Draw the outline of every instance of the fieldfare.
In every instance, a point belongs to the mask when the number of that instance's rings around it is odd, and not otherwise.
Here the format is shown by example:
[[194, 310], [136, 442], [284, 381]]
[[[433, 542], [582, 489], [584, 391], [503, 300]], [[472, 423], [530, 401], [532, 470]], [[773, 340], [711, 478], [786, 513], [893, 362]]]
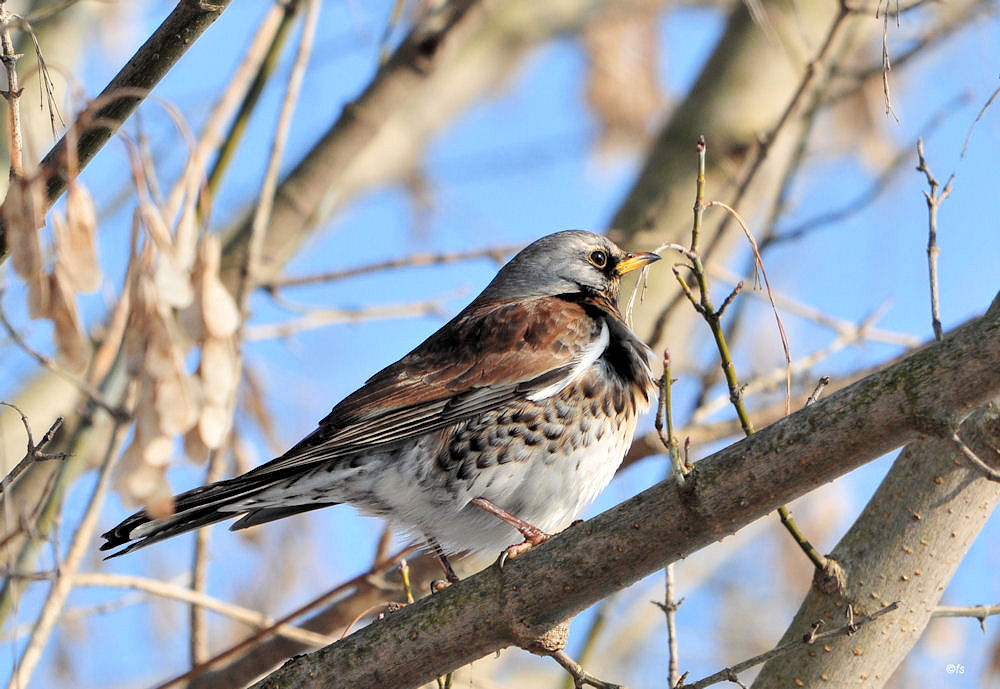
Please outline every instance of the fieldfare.
[[621, 275], [660, 259], [654, 253], [627, 253], [605, 237], [583, 231], [566, 231], [540, 238], [513, 257], [474, 301], [410, 353], [369, 379], [366, 384], [335, 406], [314, 431], [281, 456], [242, 475], [176, 495], [173, 515], [155, 519], [140, 511], [103, 535], [102, 551], [128, 544], [112, 557], [211, 523], [241, 516], [230, 528], [240, 529], [314, 509], [345, 502], [407, 529], [440, 553], [506, 548], [510, 556], [547, 538], [546, 533], [565, 527], [609, 483], [631, 442], [639, 414], [646, 410], [655, 387], [651, 366], [652, 351], [628, 328], [616, 307]]

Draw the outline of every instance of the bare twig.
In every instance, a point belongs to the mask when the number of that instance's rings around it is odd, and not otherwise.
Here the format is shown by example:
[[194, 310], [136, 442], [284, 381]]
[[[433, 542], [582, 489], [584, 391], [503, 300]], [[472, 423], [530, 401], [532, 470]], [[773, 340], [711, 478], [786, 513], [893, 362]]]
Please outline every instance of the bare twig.
[[[888, 10], [888, 6], [889, 0], [886, 0], [886, 11], [882, 13], [883, 24], [882, 31], [882, 82], [885, 107], [885, 114], [893, 117], [896, 122], [900, 120], [894, 111], [891, 101], [889, 79], [889, 72], [893, 70], [888, 48], [888, 25], [890, 14]], [[898, 13], [896, 19], [898, 28]], [[878, 9], [875, 15], [878, 16]]]
[[813, 630], [802, 639], [792, 641], [712, 674], [691, 684], [683, 684], [684, 689], [701, 689], [725, 681], [736, 682], [735, 674], [764, 663], [773, 658], [788, 654], [803, 647], [834, 638], [853, 635], [863, 626], [897, 609], [899, 605], [898, 600], [870, 614], [864, 615], [858, 615], [850, 612], [847, 624], [832, 630], [816, 634], [818, 627], [814, 625]]
[[21, 55], [15, 54], [9, 29], [14, 17], [7, 11], [6, 0], [0, 0], [0, 60], [3, 64], [7, 78], [7, 89], [0, 92], [8, 104], [9, 134], [10, 178], [19, 177], [24, 175], [22, 132], [20, 116], [20, 98], [22, 91], [19, 85], [17, 69], [17, 61]]
[[293, 115], [312, 48], [320, 10], [320, 1], [308, 0], [307, 9], [300, 41], [284, 97], [264, 178], [261, 185], [260, 198], [254, 213], [246, 258], [241, 268], [241, 273], [235, 296], [237, 302], [245, 312], [247, 291], [258, 275], [265, 230], [270, 221], [281, 163]]
[[955, 606], [938, 605], [932, 613], [932, 617], [938, 618], [961, 617], [970, 617], [979, 620], [981, 631], [986, 632], [986, 618], [992, 616], [1000, 615], [1000, 605]]
[[672, 688], [681, 686], [682, 678], [679, 672], [679, 657], [676, 624], [676, 612], [684, 599], [675, 599], [674, 584], [674, 563], [669, 563], [665, 569], [665, 596], [663, 602], [653, 601], [665, 614], [668, 638], [668, 686]]
[[[196, 667], [209, 656], [208, 628], [204, 612], [204, 606], [192, 600], [188, 613], [190, 631], [189, 652], [191, 667]], [[204, 594], [208, 573], [208, 552], [211, 536], [211, 529], [203, 528], [197, 531], [193, 552], [191, 572], [191, 589], [193, 593]], [[223, 447], [209, 450], [208, 467], [205, 479], [206, 485], [221, 479], [225, 468], [225, 443]]]
[[260, 629], [273, 627], [275, 634], [312, 646], [320, 646], [332, 643], [334, 638], [285, 624], [276, 625], [275, 620], [262, 613], [214, 598], [200, 591], [155, 579], [138, 576], [119, 575], [104, 573], [79, 573], [74, 576], [73, 583], [74, 587], [99, 587], [133, 589], [158, 597], [185, 602], [218, 613]]
[[521, 248], [521, 245], [486, 248], [462, 252], [442, 253], [421, 253], [355, 268], [303, 276], [292, 276], [280, 277], [259, 285], [263, 289], [274, 291], [281, 288], [335, 281], [376, 272], [400, 268], [438, 265], [483, 258], [488, 258], [499, 264]]
[[278, 627], [289, 624], [294, 620], [326, 603], [339, 597], [363, 581], [367, 580], [374, 575], [384, 572], [414, 550], [413, 546], [408, 546], [387, 559], [373, 565], [372, 569], [332, 589], [275, 621], [272, 625], [260, 630], [241, 642], [219, 653], [192, 669], [157, 686], [156, 689], [167, 689], [181, 684], [193, 677], [206, 671], [218, 663], [250, 647], [273, 634]]
[[111, 469], [117, 456], [124, 423], [121, 419], [115, 419], [111, 436], [98, 472], [98, 479], [64, 561], [59, 566], [60, 575], [52, 585], [28, 642], [10, 678], [8, 689], [18, 689], [27, 685], [59, 617], [68, 596], [73, 587], [73, 576], [91, 545], [93, 536], [110, 481]]
[[[296, 1], [275, 4], [266, 20], [262, 23], [240, 71], [246, 81], [241, 88], [231, 90], [229, 95], [234, 98], [242, 92], [242, 98], [237, 111], [219, 146], [215, 159], [207, 176], [208, 201], [214, 197], [241, 141], [266, 85], [273, 74], [285, 42], [302, 2]], [[210, 143], [214, 144], [222, 123], [222, 117], [217, 122]], [[200, 206], [200, 217], [207, 217], [208, 204]], [[219, 107], [218, 112], [230, 109]], [[207, 153], [209, 148], [200, 149]]]
[[998, 87], [991, 95], [981, 109], [970, 128], [963, 145], [960, 157], [964, 158], [966, 151], [974, 129], [976, 125], [982, 118], [985, 113], [1000, 93], [1000, 87]]
[[[914, 143], [909, 145], [900, 147], [892, 159], [882, 168], [870, 185], [854, 198], [841, 206], [806, 219], [776, 234], [772, 234], [761, 241], [761, 252], [778, 244], [795, 241], [822, 228], [837, 224], [849, 219], [868, 207], [890, 188], [892, 183], [911, 158]], [[962, 92], [943, 105], [927, 122], [920, 130], [920, 136], [926, 138], [937, 131], [946, 118], [958, 111], [960, 107], [970, 99], [969, 92]]]
[[928, 244], [927, 248], [933, 332], [936, 339], [940, 340], [943, 335], [939, 309], [938, 290], [937, 261], [939, 253], [939, 248], [936, 241], [937, 227], [937, 214], [939, 205], [950, 195], [955, 174], [950, 175], [943, 189], [939, 193], [940, 184], [929, 169], [924, 155], [923, 140], [918, 138], [916, 149], [918, 157], [917, 170], [924, 173], [930, 188], [924, 194], [928, 209]]
[[952, 430], [950, 435], [946, 434], [946, 439], [950, 440], [958, 451], [978, 470], [988, 479], [995, 482], [1000, 482], [1000, 471], [992, 467], [977, 455], [961, 438], [958, 434], [957, 430]]
[[66, 457], [65, 453], [49, 454], [42, 451], [50, 443], [63, 424], [63, 418], [58, 416], [36, 445], [35, 445], [27, 416], [15, 405], [5, 401], [0, 401], [0, 405], [7, 406], [18, 413], [27, 434], [27, 450], [22, 460], [5, 476], [0, 484], [0, 497], [6, 492], [35, 461], [60, 460]]
[[354, 323], [366, 321], [417, 317], [426, 315], [439, 316], [443, 314], [442, 299], [409, 304], [378, 306], [354, 310], [340, 309], [318, 309], [310, 312], [298, 319], [284, 323], [247, 326], [244, 330], [245, 340], [252, 341], [266, 339], [289, 337], [299, 332], [341, 323]]
[[[719, 353], [722, 371], [729, 391], [729, 399], [735, 410], [744, 434], [750, 437], [755, 431], [743, 398], [743, 388], [739, 382], [721, 321], [722, 309], [715, 309], [710, 296], [706, 271], [699, 253], [698, 241], [701, 228], [704, 209], [712, 205], [717, 205], [727, 210], [739, 223], [752, 247], [756, 265], [763, 276], [768, 295], [778, 326], [785, 355], [786, 414], [790, 413], [791, 387], [791, 364], [786, 334], [775, 303], [775, 298], [771, 290], [756, 241], [746, 225], [733, 208], [724, 203], [704, 200], [705, 184], [705, 164], [707, 147], [704, 137], [699, 137], [696, 151], [698, 158], [698, 170], [691, 246], [684, 254], [688, 260], [700, 294], [696, 297], [675, 266], [674, 273], [686, 297], [708, 325]], [[818, 570], [826, 568], [826, 560], [800, 531], [784, 505], [777, 508], [781, 521], [798, 545]]]
[[568, 672], [573, 679], [574, 685], [576, 689], [580, 689], [584, 686], [590, 686], [599, 689], [625, 689], [620, 685], [606, 682], [597, 678], [583, 670], [581, 665], [568, 656], [564, 651], [558, 650], [548, 654], [561, 666]]
[[0, 308], [0, 323], [17, 346], [42, 366], [72, 384], [82, 393], [97, 406], [104, 410], [115, 419], [121, 421], [128, 421], [131, 417], [130, 413], [121, 407], [113, 404], [106, 400], [96, 387], [66, 371], [47, 356], [32, 348], [12, 325], [8, 320], [2, 308]]
[[655, 422], [655, 429], [670, 458], [674, 478], [680, 486], [685, 486], [686, 476], [690, 469], [685, 458], [681, 456], [678, 442], [673, 430], [671, 395], [673, 380], [671, 376], [671, 365], [669, 351], [664, 350], [663, 365], [664, 371], [660, 381], [659, 390], [659, 398]]

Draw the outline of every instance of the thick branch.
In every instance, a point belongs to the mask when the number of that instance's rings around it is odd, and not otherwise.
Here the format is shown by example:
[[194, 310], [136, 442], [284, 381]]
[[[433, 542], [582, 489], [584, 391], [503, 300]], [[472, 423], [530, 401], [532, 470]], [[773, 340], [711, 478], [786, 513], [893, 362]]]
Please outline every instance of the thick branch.
[[[82, 112], [73, 126], [75, 135], [64, 135], [42, 160], [41, 169], [47, 191], [47, 202], [49, 206], [61, 195], [71, 174], [79, 171], [89, 162], [145, 98], [153, 88], [225, 9], [231, 0], [181, 0], [174, 10], [106, 87], [96, 99], [96, 109]], [[6, 257], [6, 229], [0, 224], [0, 264]], [[68, 158], [67, 146], [75, 140], [77, 150]]]
[[294, 659], [255, 687], [299, 686], [413, 687], [550, 627], [671, 562], [720, 539], [783, 504], [928, 431], [954, 424], [1000, 392], [1000, 297], [989, 313], [890, 367], [796, 413], [698, 463], [683, 491], [673, 483], [659, 484], [594, 519], [574, 527], [505, 565], [504, 569], [491, 568], [404, 609], [316, 653]]

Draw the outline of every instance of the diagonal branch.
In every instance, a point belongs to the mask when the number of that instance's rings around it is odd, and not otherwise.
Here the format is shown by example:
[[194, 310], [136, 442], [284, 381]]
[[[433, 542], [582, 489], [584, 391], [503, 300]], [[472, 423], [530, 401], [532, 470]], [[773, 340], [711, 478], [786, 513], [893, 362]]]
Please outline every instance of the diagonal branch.
[[[200, 35], [219, 17], [231, 0], [181, 0], [173, 11], [105, 88], [95, 101], [99, 105], [93, 110], [88, 109], [79, 115], [69, 134], [63, 136], [42, 160], [40, 166], [47, 193], [47, 207], [51, 206], [64, 190], [71, 175], [80, 170], [88, 163], [135, 110], [148, 94], [195, 42]], [[6, 258], [6, 228], [0, 223], [0, 265]], [[75, 140], [75, 150], [69, 153], [68, 148]]]
[[895, 364], [803, 409], [698, 463], [690, 475], [689, 488], [681, 489], [672, 481], [661, 483], [586, 523], [575, 526], [497, 570], [495, 566], [406, 608], [316, 653], [296, 658], [254, 687], [287, 686], [415, 687], [457, 667], [511, 645], [531, 632], [544, 630], [677, 559], [714, 542], [798, 496], [869, 461], [943, 423], [956, 423], [1000, 392], [1000, 296], [987, 314]]

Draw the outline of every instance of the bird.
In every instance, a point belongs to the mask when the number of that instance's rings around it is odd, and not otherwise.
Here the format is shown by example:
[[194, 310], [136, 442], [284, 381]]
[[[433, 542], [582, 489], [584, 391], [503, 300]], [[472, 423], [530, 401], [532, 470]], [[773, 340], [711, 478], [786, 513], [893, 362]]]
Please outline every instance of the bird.
[[238, 517], [230, 530], [242, 529], [322, 507], [348, 502], [364, 513], [382, 517], [432, 548], [441, 560], [449, 581], [457, 580], [446, 555], [492, 549], [512, 558], [568, 525], [610, 482], [632, 441], [639, 416], [647, 410], [657, 385], [652, 370], [652, 352], [624, 321], [617, 305], [622, 275], [660, 259], [652, 252], [626, 252], [605, 236], [581, 230], [567, 230], [542, 237], [518, 252], [468, 306], [404, 357], [380, 371], [334, 407], [316, 429], [282, 455], [239, 476], [198, 487], [175, 496], [173, 514], [154, 517], [141, 510], [103, 534], [105, 551], [124, 546], [107, 557], [114, 557], [200, 527]]

